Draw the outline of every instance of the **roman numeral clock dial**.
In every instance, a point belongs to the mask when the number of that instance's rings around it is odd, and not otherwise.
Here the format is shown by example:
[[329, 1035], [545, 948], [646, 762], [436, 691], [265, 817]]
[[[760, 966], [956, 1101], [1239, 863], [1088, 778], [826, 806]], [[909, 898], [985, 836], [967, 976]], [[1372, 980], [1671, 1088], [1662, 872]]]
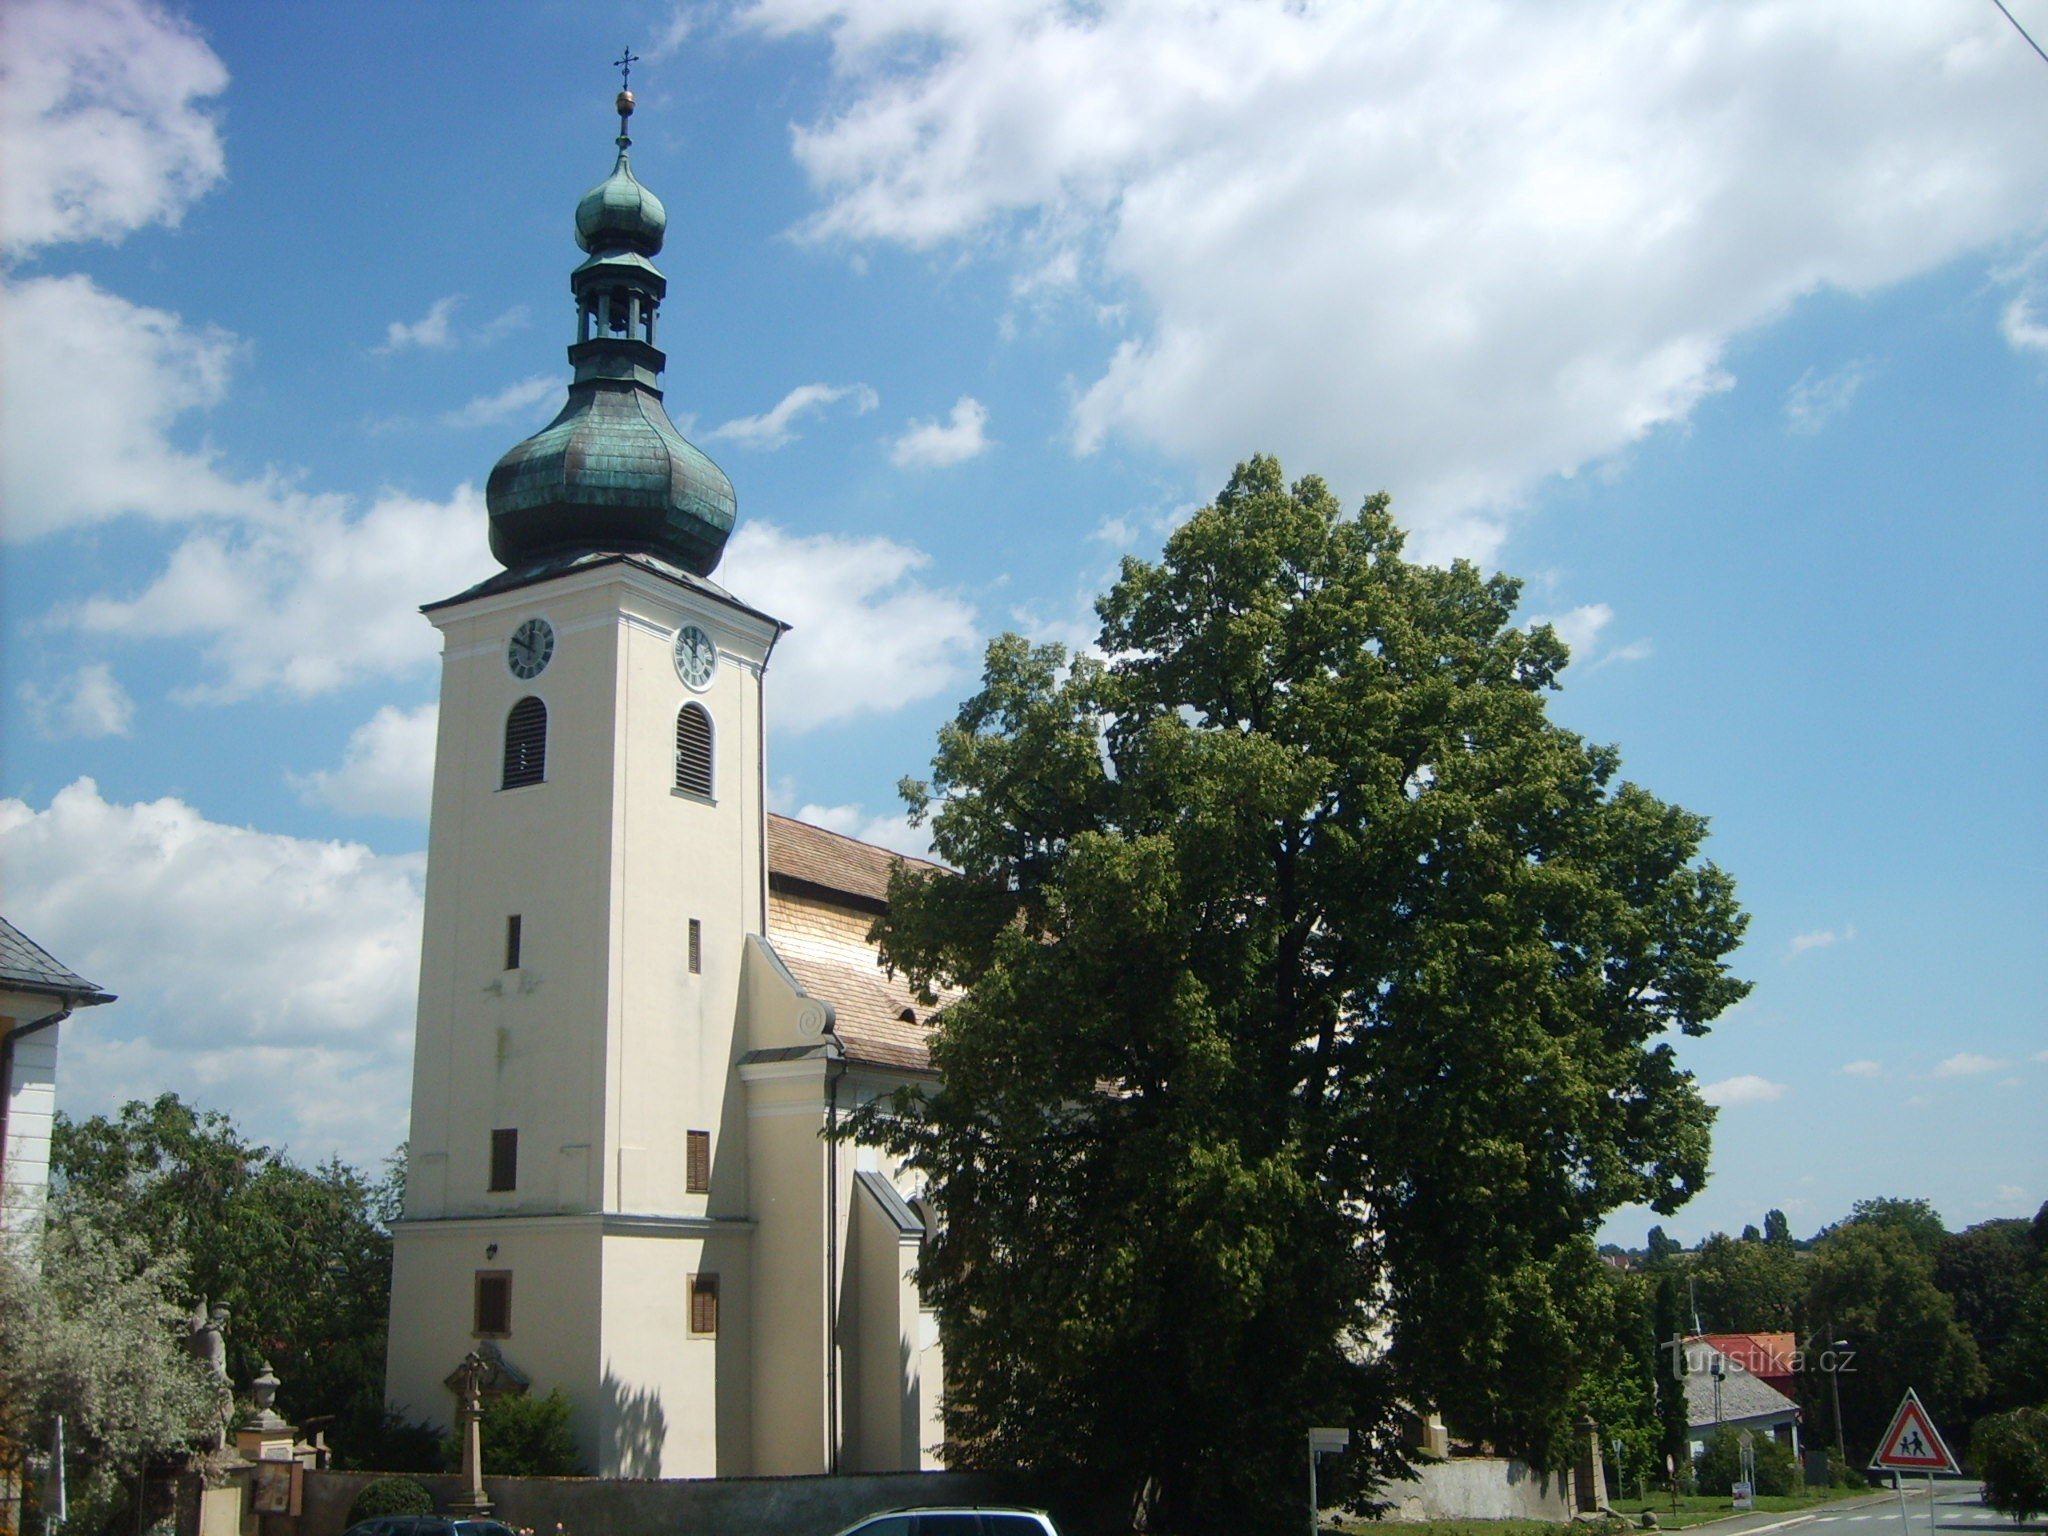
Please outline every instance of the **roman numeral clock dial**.
[[543, 618], [535, 617], [525, 620], [514, 632], [507, 647], [507, 665], [513, 675], [523, 680], [529, 680], [537, 676], [549, 664], [555, 645], [555, 637], [551, 625]]
[[708, 688], [713, 678], [717, 662], [717, 646], [705, 631], [694, 623], [679, 628], [674, 640], [673, 659], [679, 677], [692, 691], [701, 692]]

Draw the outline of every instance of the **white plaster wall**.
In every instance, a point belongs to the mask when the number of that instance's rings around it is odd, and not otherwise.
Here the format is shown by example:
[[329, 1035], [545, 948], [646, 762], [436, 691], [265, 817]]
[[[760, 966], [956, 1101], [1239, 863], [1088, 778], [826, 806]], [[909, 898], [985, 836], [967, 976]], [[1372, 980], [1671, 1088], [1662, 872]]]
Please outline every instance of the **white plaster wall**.
[[397, 1224], [395, 1228], [392, 1314], [387, 1373], [387, 1401], [409, 1418], [450, 1426], [455, 1402], [444, 1381], [478, 1340], [474, 1333], [474, 1276], [479, 1269], [512, 1273], [512, 1332], [496, 1342], [508, 1362], [529, 1377], [537, 1394], [559, 1387], [571, 1401], [580, 1454], [593, 1470], [600, 1465], [600, 1395], [601, 1241], [597, 1216]]
[[747, 1134], [755, 1216], [752, 1387], [755, 1475], [809, 1474], [829, 1470], [829, 1446], [825, 1240], [826, 1148], [817, 1135], [825, 1120], [825, 1062], [813, 1059], [766, 1070], [749, 1069]]
[[[50, 1025], [15, 1042], [8, 1096], [4, 1176], [0, 1185], [0, 1234], [27, 1234], [39, 1226], [47, 1189], [61, 1025]], [[10, 1013], [0, 1016], [0, 1030], [8, 1030], [53, 1011], [50, 1001], [29, 996], [9, 1003]]]
[[[749, 1339], [750, 1229], [740, 1225], [730, 1232], [611, 1235], [605, 1239], [603, 1289], [605, 1355], [601, 1391], [605, 1454], [601, 1470], [607, 1476], [679, 1478], [745, 1475], [751, 1471]], [[705, 1272], [719, 1276], [719, 1328], [713, 1337], [688, 1332], [689, 1279]]]

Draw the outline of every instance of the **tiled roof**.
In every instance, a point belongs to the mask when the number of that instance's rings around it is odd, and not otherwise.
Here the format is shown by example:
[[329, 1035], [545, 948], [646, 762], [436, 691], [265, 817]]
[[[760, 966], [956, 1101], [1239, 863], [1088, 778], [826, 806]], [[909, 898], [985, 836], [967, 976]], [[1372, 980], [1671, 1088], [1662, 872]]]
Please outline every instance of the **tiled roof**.
[[900, 861], [914, 868], [941, 869], [931, 861], [913, 858], [787, 817], [771, 814], [766, 818], [770, 884], [792, 882], [849, 897], [877, 911], [886, 903], [890, 867]]
[[[1795, 1416], [1799, 1411], [1795, 1401], [1722, 1355], [1724, 1373], [1719, 1385], [1718, 1422], [1729, 1425]], [[1717, 1422], [1715, 1382], [1711, 1365], [1720, 1352], [1696, 1337], [1686, 1342], [1688, 1369], [1685, 1381], [1689, 1426], [1695, 1430], [1710, 1429]]]
[[23, 934], [4, 918], [0, 916], [0, 985], [62, 997], [75, 1006], [113, 1001], [114, 997], [76, 974]]
[[[850, 954], [779, 935], [773, 942], [779, 956], [807, 995], [831, 1003], [835, 1014], [833, 1031], [849, 1061], [897, 1070], [924, 1072], [931, 1070], [927, 1042], [929, 1009], [919, 1006], [901, 977], [890, 975], [871, 959], [864, 964]], [[917, 1022], [901, 1017], [907, 1009]]]
[[1750, 1373], [1766, 1379], [1789, 1378], [1794, 1372], [1793, 1358], [1796, 1351], [1796, 1335], [1789, 1331], [1774, 1332], [1728, 1333], [1709, 1333], [1696, 1336]]

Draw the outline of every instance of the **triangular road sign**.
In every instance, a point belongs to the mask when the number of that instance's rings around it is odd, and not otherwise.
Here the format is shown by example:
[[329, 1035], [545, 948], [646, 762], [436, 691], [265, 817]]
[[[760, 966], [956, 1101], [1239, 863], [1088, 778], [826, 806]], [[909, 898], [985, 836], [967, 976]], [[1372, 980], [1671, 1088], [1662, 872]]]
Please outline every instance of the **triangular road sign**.
[[1880, 1442], [1870, 1465], [1872, 1469], [1930, 1473], [1943, 1472], [1960, 1475], [1959, 1467], [1935, 1428], [1930, 1417], [1914, 1391], [1909, 1389]]

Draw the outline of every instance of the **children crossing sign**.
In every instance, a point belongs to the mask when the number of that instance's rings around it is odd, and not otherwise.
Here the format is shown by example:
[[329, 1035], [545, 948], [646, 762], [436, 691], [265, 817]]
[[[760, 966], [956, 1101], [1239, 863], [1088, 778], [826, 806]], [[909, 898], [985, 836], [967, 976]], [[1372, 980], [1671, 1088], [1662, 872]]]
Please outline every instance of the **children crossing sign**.
[[1904, 1472], [1960, 1474], [1960, 1468], [1938, 1433], [1916, 1393], [1909, 1389], [1881, 1440], [1870, 1468]]

